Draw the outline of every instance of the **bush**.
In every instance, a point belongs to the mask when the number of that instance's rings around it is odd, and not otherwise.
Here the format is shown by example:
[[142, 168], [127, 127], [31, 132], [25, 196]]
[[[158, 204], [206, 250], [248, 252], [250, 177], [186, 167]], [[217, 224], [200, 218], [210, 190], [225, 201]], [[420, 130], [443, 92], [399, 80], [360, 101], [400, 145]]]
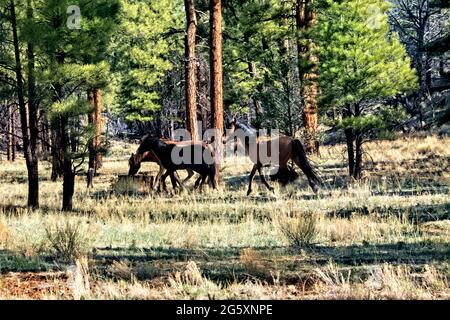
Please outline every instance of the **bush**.
[[70, 263], [75, 261], [83, 256], [87, 253], [87, 240], [82, 234], [80, 226], [74, 223], [67, 222], [64, 224], [57, 224], [46, 228], [46, 236], [57, 259], [65, 263]]
[[312, 241], [313, 241], [317, 234], [317, 218], [315, 214], [302, 213], [292, 217], [285, 215], [277, 219], [277, 226], [280, 231], [283, 235], [290, 243], [292, 246], [299, 247], [304, 247], [310, 245]]

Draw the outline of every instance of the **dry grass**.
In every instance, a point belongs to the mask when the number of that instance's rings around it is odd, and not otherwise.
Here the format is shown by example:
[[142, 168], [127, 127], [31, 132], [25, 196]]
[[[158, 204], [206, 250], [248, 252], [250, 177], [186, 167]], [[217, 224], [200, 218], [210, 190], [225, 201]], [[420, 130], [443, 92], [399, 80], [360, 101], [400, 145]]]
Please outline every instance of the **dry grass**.
[[[345, 178], [344, 146], [322, 147], [322, 157], [312, 159], [326, 182], [325, 188], [315, 197], [303, 178], [286, 188], [275, 186], [275, 196], [262, 188], [251, 197], [246, 197], [247, 177], [251, 164], [245, 159], [228, 159], [224, 173], [225, 188], [220, 192], [161, 194], [141, 190], [131, 195], [127, 192], [111, 192], [118, 175], [127, 174], [127, 157], [137, 146], [121, 143], [115, 144], [92, 190], [85, 189], [84, 175], [78, 178], [74, 200], [75, 210], [70, 214], [60, 214], [62, 183], [48, 181], [50, 165], [42, 163], [41, 209], [31, 212], [26, 209], [26, 169], [22, 161], [3, 165], [0, 171], [0, 275], [0, 296], [8, 298], [61, 299], [295, 299], [448, 299], [450, 271], [448, 257], [450, 192], [450, 138], [441, 140], [434, 136], [368, 144], [367, 178], [361, 183], [351, 183]], [[142, 168], [149, 176], [157, 173], [157, 166], [147, 163]], [[62, 267], [50, 262], [61, 258], [71, 265]]]
[[80, 225], [68, 221], [45, 227], [46, 237], [53, 254], [57, 260], [66, 263], [70, 263], [76, 261], [87, 254], [88, 248], [87, 240], [80, 227]]
[[8, 226], [4, 220], [2, 218], [0, 221], [0, 248], [5, 248], [7, 247], [9, 242], [11, 239], [11, 231], [10, 231]]
[[439, 273], [434, 267], [426, 265], [420, 273], [413, 272], [412, 268], [408, 266], [396, 266], [388, 264], [383, 264], [372, 268], [366, 280], [360, 280], [355, 283], [352, 280], [351, 270], [344, 272], [340, 270], [332, 262], [324, 269], [316, 269], [315, 272], [318, 280], [314, 289], [315, 293], [322, 298], [337, 299], [355, 299], [359, 300], [363, 299], [380, 300], [378, 299], [399, 300], [434, 299], [438, 298], [443, 299], [448, 299], [450, 295], [448, 290], [449, 286], [446, 277]]
[[276, 218], [276, 224], [281, 233], [283, 234], [292, 246], [299, 247], [309, 246], [317, 235], [317, 217], [315, 214], [305, 213], [301, 214], [294, 214], [294, 216], [288, 215], [282, 215]]

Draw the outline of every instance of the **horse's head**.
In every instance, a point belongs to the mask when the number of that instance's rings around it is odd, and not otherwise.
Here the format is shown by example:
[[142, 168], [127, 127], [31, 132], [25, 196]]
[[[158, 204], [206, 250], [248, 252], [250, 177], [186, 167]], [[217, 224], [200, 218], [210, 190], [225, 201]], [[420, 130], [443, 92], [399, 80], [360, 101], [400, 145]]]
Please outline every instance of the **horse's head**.
[[143, 157], [138, 154], [132, 154], [129, 160], [129, 176], [135, 176], [139, 171], [141, 166], [142, 158]]

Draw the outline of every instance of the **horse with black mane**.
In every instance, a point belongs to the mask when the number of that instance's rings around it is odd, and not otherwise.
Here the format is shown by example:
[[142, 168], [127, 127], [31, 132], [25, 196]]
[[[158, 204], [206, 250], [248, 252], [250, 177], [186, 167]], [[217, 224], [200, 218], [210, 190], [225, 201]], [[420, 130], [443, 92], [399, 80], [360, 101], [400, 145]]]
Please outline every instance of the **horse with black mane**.
[[198, 173], [200, 177], [195, 184], [195, 188], [201, 187], [202, 188], [208, 177], [213, 188], [216, 189], [215, 181], [216, 169], [213, 150], [209, 146], [202, 142], [185, 141], [174, 143], [166, 140], [158, 139], [147, 136], [143, 140], [138, 150], [137, 155], [133, 155], [130, 159], [130, 175], [136, 174], [139, 169], [142, 158], [146, 153], [152, 153], [155, 159], [166, 172], [161, 176], [161, 180], [164, 190], [166, 190], [165, 181], [169, 175], [175, 190], [177, 183], [184, 190], [184, 186], [175, 172], [179, 170], [187, 170]]
[[[292, 174], [292, 170], [288, 165], [289, 160], [293, 160], [296, 165], [300, 168], [307, 177], [310, 185], [314, 192], [317, 193], [322, 181], [308, 160], [303, 144], [298, 140], [288, 136], [270, 137], [259, 137], [256, 129], [234, 118], [229, 125], [229, 133], [235, 138], [237, 137], [245, 148], [246, 156], [250, 155], [250, 140], [256, 142], [256, 156], [251, 157], [254, 165], [250, 175], [249, 187], [247, 195], [251, 194], [254, 177], [258, 171], [261, 179], [265, 186], [272, 192], [273, 189], [266, 180], [262, 170], [263, 167], [269, 165], [278, 165], [281, 175], [275, 175], [274, 178], [281, 177], [288, 183], [291, 177], [296, 177]], [[266, 150], [270, 153], [277, 149], [279, 153], [277, 163], [266, 163], [266, 160], [261, 157], [260, 150]], [[238, 129], [245, 134], [235, 134]], [[276, 143], [278, 148], [273, 147]], [[229, 137], [227, 141], [232, 140]]]
[[[132, 154], [129, 160], [129, 176], [135, 176], [139, 171], [143, 162], [150, 162], [158, 164], [160, 168], [155, 180], [155, 189], [161, 186], [160, 182], [161, 176], [165, 173], [165, 169], [162, 165], [159, 159], [153, 151], [145, 151], [142, 145], [142, 141], [144, 141], [151, 136], [147, 135], [141, 140], [141, 144], [137, 150], [136, 154]], [[194, 172], [187, 168], [188, 175], [182, 182], [183, 187], [194, 175]], [[174, 144], [187, 143], [185, 142], [172, 141], [168, 139], [160, 139], [168, 144]], [[176, 188], [176, 181], [172, 180], [173, 187]]]

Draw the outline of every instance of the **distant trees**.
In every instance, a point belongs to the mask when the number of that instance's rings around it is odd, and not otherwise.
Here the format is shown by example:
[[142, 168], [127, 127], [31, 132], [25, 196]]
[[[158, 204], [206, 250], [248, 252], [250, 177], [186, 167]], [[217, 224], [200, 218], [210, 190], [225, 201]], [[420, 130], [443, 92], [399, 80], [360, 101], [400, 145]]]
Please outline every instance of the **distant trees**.
[[[63, 209], [72, 210], [76, 174], [90, 172], [89, 186], [96, 171], [102, 164], [102, 154], [107, 152], [103, 137], [104, 100], [113, 115], [125, 121], [139, 136], [148, 133], [173, 138], [174, 129], [187, 127], [195, 140], [201, 135], [195, 123], [199, 117], [204, 122], [202, 130], [216, 128], [220, 137], [224, 132], [224, 111], [247, 117], [247, 121], [255, 126], [275, 129], [292, 136], [304, 134], [309, 151], [318, 152], [318, 110], [334, 129], [342, 130], [347, 140], [350, 176], [361, 178], [364, 142], [390, 127], [404, 116], [400, 107], [390, 107], [385, 101], [394, 96], [397, 102], [407, 93], [418, 102], [408, 112], [421, 115], [423, 106], [435, 91], [445, 95], [446, 85], [435, 87], [433, 76], [448, 80], [446, 33], [449, 3], [441, 0], [392, 0], [392, 7], [382, 0], [307, 0], [250, 0], [246, 1], [234, 0], [80, 0], [81, 20], [77, 28], [69, 28], [67, 23], [70, 0], [5, 0], [0, 2], [0, 131], [2, 144], [11, 160], [17, 150], [23, 151], [28, 171], [30, 207], [39, 207], [39, 157], [51, 152], [52, 180], [63, 178]], [[417, 78], [409, 64], [417, 70], [419, 90], [414, 91]], [[449, 112], [443, 112], [443, 120], [447, 119]], [[386, 16], [389, 11], [391, 28]]]
[[434, 92], [439, 92], [450, 89], [450, 83], [442, 85], [433, 83], [434, 78], [439, 68], [432, 60], [436, 60], [427, 48], [429, 44], [441, 37], [447, 27], [445, 23], [450, 17], [450, 12], [442, 10], [445, 6], [445, 0], [391, 0], [392, 4], [392, 8], [389, 13], [390, 21], [394, 30], [398, 32], [401, 41], [406, 47], [419, 78], [419, 89], [404, 101], [407, 111], [414, 116], [418, 116], [422, 123], [424, 120], [424, 108], [428, 105], [432, 104], [432, 97]]
[[[414, 90], [417, 86], [417, 77], [411, 66], [410, 60], [396, 33], [391, 33], [386, 14], [389, 7], [384, 0], [368, 0], [363, 2], [355, 0], [346, 0], [338, 2], [330, 0], [325, 0], [318, 16], [318, 21], [313, 34], [317, 46], [316, 51], [319, 61], [319, 83], [321, 91], [321, 104], [324, 112], [329, 112], [337, 116], [332, 123], [336, 129], [342, 129], [345, 133], [347, 143], [349, 175], [355, 179], [361, 179], [364, 152], [363, 145], [366, 140], [373, 138], [377, 131], [389, 128], [389, 123], [398, 120], [401, 114], [401, 110], [391, 108], [383, 104], [382, 99], [395, 96], [400, 93]], [[375, 16], [370, 8], [378, 8]]]
[[123, 116], [129, 124], [135, 123], [142, 124], [155, 121], [163, 105], [162, 86], [168, 75], [177, 63], [176, 58], [182, 55], [174, 53], [182, 48], [180, 35], [184, 34], [182, 25], [184, 18], [182, 0], [143, 1], [139, 0], [121, 0], [122, 8], [120, 12], [120, 24], [108, 49], [108, 53], [114, 75], [115, 86], [114, 90], [116, 97], [114, 112]]

